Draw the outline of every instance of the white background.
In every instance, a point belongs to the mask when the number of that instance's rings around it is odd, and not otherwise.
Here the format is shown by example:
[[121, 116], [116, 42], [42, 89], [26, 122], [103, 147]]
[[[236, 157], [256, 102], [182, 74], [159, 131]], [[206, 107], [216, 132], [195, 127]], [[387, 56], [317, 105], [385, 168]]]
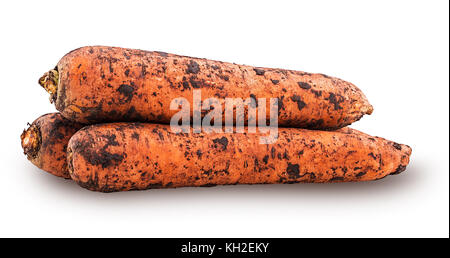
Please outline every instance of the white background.
[[[187, 1], [156, 3], [128, 0], [124, 1], [27, 1], [2, 1], [0, 8], [1, 39], [0, 56], [1, 85], [0, 182], [0, 236], [17, 237], [117, 237], [414, 237], [449, 237], [449, 25], [448, 1], [260, 1]], [[21, 150], [19, 136], [27, 124], [42, 114], [56, 111], [49, 102], [47, 93], [36, 83], [40, 75], [53, 67], [66, 52], [84, 45], [105, 45], [154, 50], [258, 66], [275, 67], [323, 73], [353, 82], [363, 90], [375, 108], [373, 115], [365, 117], [352, 127], [408, 145], [414, 148], [410, 164], [403, 174], [375, 182], [317, 185], [310, 184], [290, 185], [234, 186], [207, 188], [187, 188], [106, 194], [86, 191], [70, 181], [57, 178], [41, 171], [28, 162]]]

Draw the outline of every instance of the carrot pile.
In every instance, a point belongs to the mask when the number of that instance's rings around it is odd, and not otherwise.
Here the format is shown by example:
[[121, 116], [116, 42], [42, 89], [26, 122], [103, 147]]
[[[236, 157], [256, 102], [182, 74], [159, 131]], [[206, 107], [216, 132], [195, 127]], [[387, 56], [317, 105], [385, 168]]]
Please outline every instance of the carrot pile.
[[[76, 49], [65, 55], [58, 63], [56, 67], [43, 75], [39, 80], [39, 84], [50, 93], [50, 100], [59, 112], [40, 116], [21, 134], [21, 141], [24, 152], [29, 160], [38, 167], [54, 175], [72, 179], [84, 188], [95, 191], [108, 192], [191, 186], [208, 186], [234, 184], [262, 184], [307, 182], [314, 183], [364, 181], [380, 179], [404, 171], [409, 162], [411, 147], [373, 136], [345, 127], [371, 113], [373, 109], [364, 94], [353, 84], [327, 75], [280, 69], [254, 67], [164, 53], [111, 47], [94, 46]], [[196, 92], [200, 91], [202, 101], [211, 98], [217, 98], [224, 114], [225, 103], [228, 98], [256, 100], [262, 98], [277, 100], [278, 125], [276, 142], [261, 144], [260, 139], [265, 133], [251, 131], [247, 126], [242, 133], [216, 132], [174, 132], [169, 124], [177, 111], [170, 106], [175, 98], [183, 98], [193, 107]], [[190, 110], [190, 121], [195, 120], [195, 111]], [[245, 106], [245, 117], [249, 117], [249, 107]], [[208, 114], [201, 112], [197, 116], [204, 119]], [[264, 117], [270, 118], [268, 109]]]

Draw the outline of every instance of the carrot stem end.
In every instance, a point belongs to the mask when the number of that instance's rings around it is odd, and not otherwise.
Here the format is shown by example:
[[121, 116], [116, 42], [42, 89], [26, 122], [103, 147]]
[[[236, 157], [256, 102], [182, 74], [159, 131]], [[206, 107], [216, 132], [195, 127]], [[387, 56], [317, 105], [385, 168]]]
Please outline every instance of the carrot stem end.
[[52, 103], [57, 100], [56, 99], [57, 95], [57, 90], [59, 79], [59, 75], [57, 70], [56, 68], [47, 72], [42, 76], [41, 76], [39, 80], [39, 84], [50, 94], [50, 102]]

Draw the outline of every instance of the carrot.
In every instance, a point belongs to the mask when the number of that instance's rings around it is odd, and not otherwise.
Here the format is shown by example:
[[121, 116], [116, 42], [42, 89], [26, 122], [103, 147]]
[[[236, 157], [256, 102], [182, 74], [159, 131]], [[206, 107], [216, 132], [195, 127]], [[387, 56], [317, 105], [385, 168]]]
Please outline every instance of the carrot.
[[312, 182], [316, 183], [335, 182], [362, 181], [380, 179], [388, 175], [403, 172], [409, 161], [411, 150], [409, 146], [395, 143], [378, 137], [373, 137], [347, 128], [336, 131], [320, 131], [291, 128], [279, 128], [279, 137], [276, 143], [263, 145], [259, 144], [260, 133], [231, 134], [223, 133], [178, 134], [170, 132], [170, 127], [166, 125], [135, 123], [112, 123], [88, 126], [78, 131], [71, 139], [68, 146], [68, 159], [70, 176], [81, 186], [94, 191], [107, 192], [193, 186], [208, 186], [234, 184], [262, 184]]
[[[55, 68], [42, 76], [38, 82], [50, 93], [50, 98], [62, 115], [72, 120], [83, 123], [130, 121], [169, 123], [171, 118], [176, 111], [170, 110], [170, 103], [175, 98], [184, 97], [193, 105], [193, 93], [196, 88], [201, 90], [202, 99], [217, 97], [224, 108], [225, 98], [255, 99], [260, 98], [278, 98], [279, 126], [300, 127], [314, 129], [334, 129], [346, 126], [358, 120], [365, 114], [371, 114], [373, 109], [362, 92], [353, 84], [327, 75], [280, 69], [262, 68], [171, 54], [113, 47], [94, 46], [80, 48], [68, 53], [60, 60]], [[269, 117], [268, 110], [265, 116]]]
[[67, 167], [66, 149], [70, 138], [82, 125], [65, 119], [60, 113], [51, 113], [43, 115], [34, 121], [21, 135], [21, 143], [24, 153], [33, 164], [41, 169], [59, 177], [70, 178]]

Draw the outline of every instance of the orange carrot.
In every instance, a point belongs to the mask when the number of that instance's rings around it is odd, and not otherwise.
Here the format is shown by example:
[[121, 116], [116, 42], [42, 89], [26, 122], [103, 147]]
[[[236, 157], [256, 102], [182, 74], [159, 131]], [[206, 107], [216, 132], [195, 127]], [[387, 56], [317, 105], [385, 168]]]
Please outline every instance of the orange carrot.
[[123, 121], [134, 121], [168, 123], [176, 111], [170, 110], [170, 103], [175, 98], [184, 97], [193, 105], [193, 91], [199, 88], [203, 99], [214, 97], [219, 99], [223, 108], [225, 98], [255, 99], [262, 98], [278, 98], [278, 122], [280, 126], [316, 129], [334, 129], [346, 126], [358, 120], [365, 114], [371, 114], [373, 109], [362, 92], [353, 84], [327, 75], [280, 69], [255, 67], [164, 53], [112, 47], [94, 46], [76, 49], [63, 57], [54, 69], [42, 76], [39, 82], [51, 95], [51, 99], [63, 116], [77, 122], [87, 123]]
[[291, 128], [279, 128], [279, 139], [273, 144], [259, 144], [260, 133], [230, 134], [222, 133], [178, 134], [172, 133], [167, 125], [132, 123], [113, 123], [88, 126], [78, 131], [71, 139], [68, 146], [68, 159], [70, 175], [79, 185], [90, 190], [106, 192], [190, 186], [205, 186], [235, 184], [262, 184], [312, 182], [316, 183], [335, 182], [362, 181], [379, 179], [391, 174], [396, 174], [404, 171], [409, 161], [411, 150], [409, 146], [392, 142], [383, 138], [375, 137], [346, 128], [338, 131], [319, 131]]
[[67, 167], [66, 149], [70, 138], [75, 132], [83, 126], [78, 123], [72, 122], [66, 119], [59, 113], [50, 113], [42, 116], [35, 120], [21, 135], [21, 145], [28, 159], [35, 165], [43, 170], [60, 177], [70, 178]]

